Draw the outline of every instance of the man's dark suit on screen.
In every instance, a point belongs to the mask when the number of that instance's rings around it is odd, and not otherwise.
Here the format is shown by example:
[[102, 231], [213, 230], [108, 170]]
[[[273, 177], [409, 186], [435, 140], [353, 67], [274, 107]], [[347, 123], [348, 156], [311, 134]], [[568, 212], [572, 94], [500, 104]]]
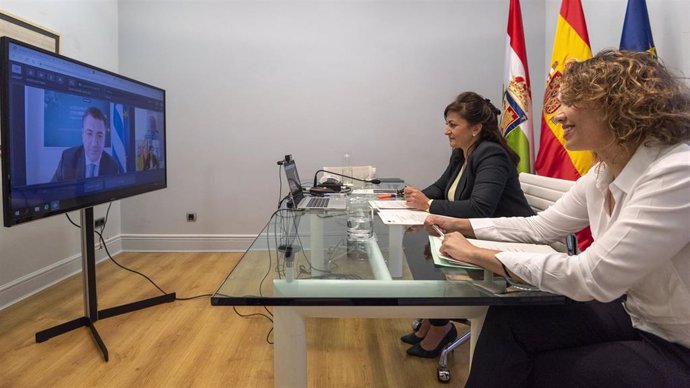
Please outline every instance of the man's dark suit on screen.
[[[55, 182], [72, 180], [85, 179], [85, 156], [84, 145], [64, 150], [54, 175], [51, 181]], [[98, 176], [116, 175], [122, 172], [117, 162], [107, 153], [103, 152], [100, 160]]]

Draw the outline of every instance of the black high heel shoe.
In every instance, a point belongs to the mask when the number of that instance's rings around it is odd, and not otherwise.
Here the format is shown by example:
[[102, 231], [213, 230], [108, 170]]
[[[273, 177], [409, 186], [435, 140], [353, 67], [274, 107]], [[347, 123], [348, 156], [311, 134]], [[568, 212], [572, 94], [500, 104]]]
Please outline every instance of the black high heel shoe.
[[444, 348], [447, 344], [452, 343], [457, 337], [457, 331], [454, 325], [451, 324], [451, 327], [448, 333], [444, 336], [435, 349], [431, 350], [426, 350], [422, 347], [420, 342], [411, 347], [407, 349], [407, 354], [418, 357], [425, 358], [435, 358], [439, 356], [442, 352]]
[[424, 337], [417, 337], [416, 332], [412, 332], [401, 337], [400, 338], [401, 341], [411, 345], [415, 345], [422, 341]]

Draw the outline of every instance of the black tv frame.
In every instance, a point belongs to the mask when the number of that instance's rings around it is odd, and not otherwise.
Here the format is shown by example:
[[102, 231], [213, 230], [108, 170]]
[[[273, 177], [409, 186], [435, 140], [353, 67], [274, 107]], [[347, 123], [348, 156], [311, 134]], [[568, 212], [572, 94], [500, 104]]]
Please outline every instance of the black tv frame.
[[[165, 90], [97, 67], [89, 64], [54, 53], [8, 37], [1, 37], [0, 42], [0, 113], [0, 126], [1, 130], [0, 149], [2, 160], [3, 212], [4, 225], [8, 227], [43, 218], [89, 207], [157, 190], [167, 188], [167, 150], [166, 146], [167, 136], [165, 129]], [[123, 81], [132, 83], [156, 90], [162, 94], [162, 105], [163, 125], [161, 129], [162, 137], [162, 150], [164, 166], [154, 174], [163, 174], [162, 179], [158, 178], [152, 182], [137, 182], [133, 184], [99, 190], [89, 194], [85, 193], [73, 198], [64, 198], [60, 200], [60, 205], [58, 209], [49, 208], [36, 212], [27, 211], [20, 215], [12, 214], [15, 210], [12, 203], [14, 191], [12, 171], [13, 167], [13, 153], [11, 149], [12, 145], [10, 137], [11, 128], [10, 115], [10, 85], [5, 81], [9, 79], [11, 68], [2, 64], [9, 63], [9, 44], [16, 44], [49, 56], [63, 60], [89, 69], [100, 74], [111, 76]], [[53, 185], [56, 191], [60, 185], [47, 183], [32, 185], [39, 190], [51, 190]], [[143, 175], [139, 170], [126, 174], [136, 179]], [[28, 203], [28, 209], [38, 203]], [[80, 182], [73, 182], [75, 187], [79, 187]], [[36, 201], [36, 197], [26, 201]]]
[[[176, 301], [176, 293], [174, 292], [101, 310], [98, 309], [95, 256], [95, 235], [93, 206], [167, 187], [167, 166], [164, 170], [163, 184], [142, 185], [132, 188], [103, 192], [90, 196], [54, 211], [43, 212], [19, 218], [12, 216], [10, 206], [11, 178], [10, 122], [9, 85], [4, 81], [8, 79], [9, 66], [2, 66], [3, 63], [9, 63], [9, 45], [12, 43], [87, 67], [93, 70], [162, 91], [163, 114], [165, 118], [165, 90], [128, 78], [33, 46], [7, 37], [1, 37], [0, 42], [0, 73], [2, 81], [0, 87], [0, 108], [2, 113], [0, 121], [2, 132], [2, 155], [3, 219], [6, 227], [76, 210], [81, 210], [81, 240], [84, 316], [35, 333], [35, 341], [39, 343], [81, 327], [88, 327], [105, 361], [109, 360], [108, 350], [94, 325], [96, 321], [164, 303]], [[163, 144], [164, 160], [167, 165], [165, 125], [163, 128]]]

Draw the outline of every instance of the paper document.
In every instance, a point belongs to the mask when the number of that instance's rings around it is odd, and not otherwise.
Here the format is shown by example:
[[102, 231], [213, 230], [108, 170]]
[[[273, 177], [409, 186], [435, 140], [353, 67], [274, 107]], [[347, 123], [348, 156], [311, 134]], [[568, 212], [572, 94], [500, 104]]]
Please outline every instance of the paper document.
[[[472, 239], [467, 238], [467, 241], [478, 247], [508, 252], [526, 252], [545, 253], [556, 252], [551, 246], [547, 245], [520, 243], [502, 242], [482, 240]], [[430, 242], [430, 247], [434, 262], [437, 266], [470, 269], [482, 269], [482, 267], [472, 264], [456, 260], [442, 255], [439, 250], [441, 246], [442, 242], [440, 238], [436, 236], [429, 236]]]
[[505, 242], [470, 239], [466, 239], [472, 244], [478, 247], [509, 252], [524, 252], [547, 253], [556, 252], [551, 246], [547, 245], [539, 244], [519, 243]]
[[407, 205], [405, 200], [373, 200], [368, 203], [375, 209], [381, 210], [384, 209], [405, 209], [416, 210], [411, 208]]
[[434, 263], [438, 267], [443, 267], [461, 269], [466, 269], [483, 270], [483, 268], [479, 266], [473, 264], [467, 263], [450, 258], [445, 256], [440, 253], [440, 249], [442, 242], [439, 236], [429, 236], [430, 245], [430, 249]]
[[399, 190], [394, 188], [390, 188], [386, 189], [354, 189], [352, 190], [352, 194], [356, 195], [367, 194], [383, 194], [388, 193], [393, 194], [397, 194]]
[[429, 213], [423, 211], [403, 209], [399, 210], [384, 209], [378, 211], [378, 215], [384, 224], [403, 225], [423, 225], [425, 220]]

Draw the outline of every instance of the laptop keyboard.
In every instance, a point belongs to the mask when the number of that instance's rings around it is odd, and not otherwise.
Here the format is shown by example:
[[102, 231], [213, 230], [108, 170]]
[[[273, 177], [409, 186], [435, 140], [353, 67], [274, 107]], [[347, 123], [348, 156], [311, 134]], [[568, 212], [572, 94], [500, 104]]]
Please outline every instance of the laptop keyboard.
[[307, 204], [307, 207], [323, 208], [328, 206], [329, 200], [328, 198], [320, 197], [316, 197], [314, 198], [310, 198]]

